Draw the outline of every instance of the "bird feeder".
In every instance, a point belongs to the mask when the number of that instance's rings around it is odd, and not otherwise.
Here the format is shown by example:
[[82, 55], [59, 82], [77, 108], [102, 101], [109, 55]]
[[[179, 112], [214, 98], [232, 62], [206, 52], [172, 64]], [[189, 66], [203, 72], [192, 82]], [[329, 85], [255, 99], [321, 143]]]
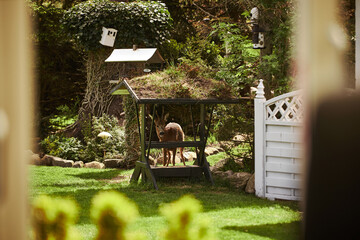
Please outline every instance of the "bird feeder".
[[108, 28], [103, 27], [102, 30], [102, 37], [100, 41], [101, 44], [105, 46], [113, 47], [114, 45], [115, 39], [117, 34], [117, 30], [116, 29]]
[[251, 10], [250, 14], [251, 18], [250, 19], [250, 23], [252, 27], [253, 36], [252, 38], [253, 48], [256, 49], [263, 49], [265, 48], [264, 33], [265, 31], [261, 28], [260, 27], [258, 22], [259, 18], [259, 11], [257, 7], [255, 7]]
[[[103, 139], [104, 140], [113, 136], [109, 133], [107, 132], [102, 132], [98, 134], [97, 137], [99, 137]], [[104, 158], [105, 160], [106, 153], [106, 149], [103, 150], [104, 154]]]

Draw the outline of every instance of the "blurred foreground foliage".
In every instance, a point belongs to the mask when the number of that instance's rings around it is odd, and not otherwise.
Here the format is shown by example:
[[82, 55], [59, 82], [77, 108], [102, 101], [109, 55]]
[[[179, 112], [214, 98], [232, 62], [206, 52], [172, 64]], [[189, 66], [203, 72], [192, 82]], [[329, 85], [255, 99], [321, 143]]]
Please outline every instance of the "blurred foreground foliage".
[[[134, 232], [129, 231], [129, 227], [139, 216], [138, 206], [131, 200], [121, 193], [112, 190], [100, 192], [92, 198], [90, 210], [90, 215], [98, 230], [95, 240], [146, 240], [146, 235], [139, 229]], [[41, 195], [34, 200], [31, 208], [32, 212], [31, 219], [32, 226], [31, 233], [31, 239], [38, 240], [52, 239], [61, 240], [74, 240], [81, 239], [74, 226], [78, 215], [78, 208], [73, 200], [50, 197], [45, 195]], [[160, 239], [169, 240], [215, 240], [216, 238], [214, 234], [209, 227], [209, 221], [198, 218], [198, 213], [202, 212], [202, 207], [201, 202], [188, 194], [173, 202], [161, 205], [159, 209], [160, 213], [165, 217], [168, 224], [168, 228], [159, 234]]]

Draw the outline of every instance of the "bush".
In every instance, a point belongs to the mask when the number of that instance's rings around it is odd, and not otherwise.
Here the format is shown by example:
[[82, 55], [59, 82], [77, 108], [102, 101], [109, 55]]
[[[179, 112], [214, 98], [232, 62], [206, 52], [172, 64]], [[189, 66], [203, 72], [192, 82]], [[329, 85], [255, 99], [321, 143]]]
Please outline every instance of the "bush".
[[46, 239], [67, 240], [67, 239], [72, 240], [80, 239], [78, 234], [76, 230], [73, 226], [78, 214], [78, 210], [76, 205], [74, 201], [66, 199], [54, 198], [46, 196], [40, 196], [33, 202], [32, 207], [32, 215], [31, 213], [33, 232], [32, 230], [33, 239], [40, 240]]
[[[118, 158], [124, 154], [124, 144], [125, 136], [123, 131], [118, 124], [118, 120], [114, 117], [104, 114], [101, 118], [93, 117], [91, 122], [85, 123], [85, 126], [82, 132], [84, 136], [84, 140], [86, 145], [84, 150], [81, 154], [81, 158], [84, 162], [93, 161], [102, 161], [106, 158]], [[111, 134], [111, 137], [107, 138], [101, 138], [97, 135], [102, 132], [107, 132]]]
[[159, 45], [167, 40], [169, 36], [169, 32], [172, 22], [169, 12], [164, 3], [153, 1], [139, 1], [128, 3], [103, 0], [90, 0], [77, 5], [65, 12], [62, 22], [66, 32], [78, 42], [82, 46], [87, 50], [94, 50], [102, 48], [100, 42], [102, 31], [102, 27], [113, 28], [117, 29], [121, 37], [117, 37], [115, 44], [117, 48], [126, 46], [128, 47], [134, 44], [144, 44], [147, 46], [155, 46]]
[[102, 192], [98, 194], [93, 198], [90, 213], [92, 218], [96, 224], [98, 228], [98, 232], [96, 240], [113, 240], [117, 239], [121, 240], [132, 239], [132, 240], [139, 239], [146, 239], [140, 234], [134, 235], [128, 233], [127, 229], [128, 225], [136, 219], [139, 215], [138, 209], [137, 205], [125, 196], [124, 195], [114, 191], [110, 191], [108, 192]]
[[166, 219], [168, 223], [168, 229], [164, 233], [164, 239], [169, 240], [209, 240], [216, 239], [211, 232], [207, 221], [203, 219], [198, 219], [196, 214], [202, 211], [202, 207], [201, 202], [189, 195], [185, 195], [178, 200], [174, 202], [161, 206], [160, 212]]
[[65, 159], [69, 159], [77, 161], [80, 160], [80, 156], [84, 148], [83, 143], [82, 145], [81, 141], [76, 138], [72, 137], [68, 138], [57, 135], [51, 135], [46, 138], [40, 142], [41, 147], [44, 152], [51, 155], [60, 157]]
[[[93, 117], [91, 122], [85, 124], [83, 131], [84, 139], [84, 144], [79, 139], [72, 137], [68, 138], [60, 135], [50, 135], [41, 141], [40, 145], [43, 152], [48, 154], [66, 159], [78, 161], [81, 160], [85, 162], [94, 161], [102, 161], [106, 158], [121, 158], [124, 152], [124, 131], [119, 127], [117, 118], [106, 115], [101, 116], [103, 117]], [[103, 139], [97, 136], [98, 134], [105, 131], [110, 133], [112, 137]]]
[[[132, 201], [124, 195], [115, 191], [99, 192], [94, 198], [93, 196], [90, 212], [91, 217], [98, 229], [96, 240], [143, 240], [147, 237], [140, 231], [134, 232], [129, 232], [128, 228], [139, 216], [138, 206]], [[74, 201], [66, 199], [55, 198], [47, 196], [41, 196], [36, 198], [32, 204], [32, 238], [37, 240], [50, 239], [64, 240], [68, 239], [75, 240], [79, 239], [79, 234], [75, 231], [74, 226], [78, 213], [78, 209]], [[189, 195], [185, 195], [176, 201], [160, 206], [160, 212], [166, 219], [169, 224], [162, 239], [181, 240], [212, 240], [216, 239], [210, 230], [208, 220], [197, 218], [197, 214], [203, 210], [200, 201]]]

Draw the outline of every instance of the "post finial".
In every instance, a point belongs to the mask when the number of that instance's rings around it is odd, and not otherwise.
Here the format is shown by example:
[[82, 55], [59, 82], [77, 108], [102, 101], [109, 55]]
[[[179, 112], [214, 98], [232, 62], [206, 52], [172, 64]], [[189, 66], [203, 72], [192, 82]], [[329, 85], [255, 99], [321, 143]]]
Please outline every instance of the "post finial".
[[264, 90], [263, 79], [261, 79], [260, 78], [259, 83], [257, 87], [256, 96], [255, 98], [265, 98], [264, 94], [265, 94]]

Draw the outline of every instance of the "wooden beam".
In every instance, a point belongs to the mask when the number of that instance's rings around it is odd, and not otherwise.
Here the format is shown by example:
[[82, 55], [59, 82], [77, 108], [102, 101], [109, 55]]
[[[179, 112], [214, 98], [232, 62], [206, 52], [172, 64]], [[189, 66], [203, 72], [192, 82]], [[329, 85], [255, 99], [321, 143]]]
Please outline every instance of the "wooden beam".
[[355, 10], [355, 28], [356, 34], [355, 39], [356, 37], [355, 44], [355, 77], [356, 81], [355, 86], [356, 84], [356, 89], [360, 89], [360, 0], [356, 0], [355, 5], [356, 3]]
[[[204, 145], [204, 143], [200, 141], [189, 141], [177, 142], [173, 141], [165, 142], [152, 141], [151, 144], [151, 148], [167, 148], [184, 147], [203, 147]], [[149, 143], [146, 143], [146, 149], [149, 145]]]

